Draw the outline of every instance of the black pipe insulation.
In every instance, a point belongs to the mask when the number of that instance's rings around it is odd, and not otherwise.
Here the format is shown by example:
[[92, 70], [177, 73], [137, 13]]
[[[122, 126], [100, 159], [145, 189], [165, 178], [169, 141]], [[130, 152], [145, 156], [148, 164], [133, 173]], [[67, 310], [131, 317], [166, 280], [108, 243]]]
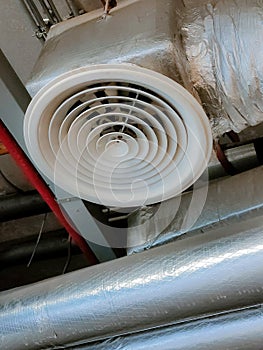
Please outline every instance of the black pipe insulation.
[[33, 192], [28, 192], [16, 194], [0, 197], [0, 222], [4, 222], [30, 216], [43, 214], [51, 211], [48, 205], [44, 202], [42, 198], [36, 191], [31, 191]]

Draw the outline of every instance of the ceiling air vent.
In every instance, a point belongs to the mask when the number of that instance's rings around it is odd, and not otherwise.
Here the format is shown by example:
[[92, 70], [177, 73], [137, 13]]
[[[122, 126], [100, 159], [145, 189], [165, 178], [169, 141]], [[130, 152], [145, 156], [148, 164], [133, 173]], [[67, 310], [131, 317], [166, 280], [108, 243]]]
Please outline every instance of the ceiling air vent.
[[209, 122], [199, 103], [181, 86], [165, 76], [150, 70], [127, 64], [100, 65], [76, 69], [60, 76], [41, 89], [33, 99], [26, 113], [24, 124], [25, 140], [32, 159], [41, 171], [58, 186], [70, 193], [85, 200], [108, 206], [131, 207], [156, 203], [177, 195], [194, 183], [206, 168], [211, 152], [212, 138]]

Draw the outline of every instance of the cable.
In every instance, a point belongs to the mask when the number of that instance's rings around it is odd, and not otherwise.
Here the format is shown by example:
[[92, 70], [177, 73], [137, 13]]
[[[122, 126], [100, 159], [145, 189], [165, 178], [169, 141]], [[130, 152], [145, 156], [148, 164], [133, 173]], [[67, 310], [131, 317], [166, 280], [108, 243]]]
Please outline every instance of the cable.
[[69, 235], [68, 244], [68, 254], [66, 262], [64, 267], [63, 270], [62, 274], [65, 274], [66, 273], [70, 263], [72, 255], [71, 252], [71, 247], [72, 239]]
[[47, 214], [45, 214], [42, 222], [40, 230], [38, 236], [36, 243], [31, 256], [29, 261], [27, 265], [28, 269], [29, 268], [34, 257], [38, 246], [42, 235], [46, 220], [47, 216]]

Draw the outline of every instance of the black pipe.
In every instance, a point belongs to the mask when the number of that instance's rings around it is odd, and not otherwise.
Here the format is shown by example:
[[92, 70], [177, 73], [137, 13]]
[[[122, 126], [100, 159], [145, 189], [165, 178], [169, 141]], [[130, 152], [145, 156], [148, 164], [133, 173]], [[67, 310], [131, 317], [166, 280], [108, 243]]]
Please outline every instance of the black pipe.
[[46, 204], [38, 193], [34, 191], [28, 192], [20, 194], [10, 195], [0, 198], [0, 222], [4, 222], [30, 216], [43, 214], [49, 212], [50, 212], [50, 207]]
[[[1, 244], [0, 249], [0, 270], [10, 266], [23, 264], [27, 265], [34, 249], [36, 244], [36, 236], [32, 236], [21, 239], [5, 242]], [[33, 261], [46, 260], [53, 258], [63, 257], [67, 256], [69, 243], [68, 240], [68, 235], [66, 231], [62, 229], [63, 230], [54, 231], [45, 233], [45, 234], [40, 241], [35, 253]], [[71, 255], [82, 254], [78, 247], [72, 244]]]
[[255, 139], [254, 144], [258, 160], [261, 165], [263, 164], [263, 138], [260, 138], [256, 140]]
[[[74, 243], [69, 241], [68, 234], [64, 229], [56, 231], [47, 232], [41, 236], [41, 238], [36, 247], [37, 235], [22, 238], [2, 243], [0, 246], [0, 292], [13, 288], [36, 282], [72, 271], [87, 267], [87, 262], [84, 256], [78, 247]], [[31, 259], [33, 251], [35, 251], [32, 261]], [[31, 261], [30, 266], [28, 261]]]

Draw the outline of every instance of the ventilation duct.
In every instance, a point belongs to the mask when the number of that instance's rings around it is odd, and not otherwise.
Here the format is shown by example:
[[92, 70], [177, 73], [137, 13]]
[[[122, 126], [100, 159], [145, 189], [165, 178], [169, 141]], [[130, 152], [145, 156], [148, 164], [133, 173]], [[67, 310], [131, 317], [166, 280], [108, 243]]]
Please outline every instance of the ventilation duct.
[[52, 27], [42, 52], [34, 69], [28, 88], [33, 95], [51, 80], [61, 74], [77, 68], [100, 63], [104, 64], [129, 62], [156, 71], [169, 77], [181, 84], [201, 101], [206, 112], [210, 119], [214, 136], [219, 136], [232, 129], [237, 133], [250, 126], [263, 122], [262, 89], [262, 49], [261, 40], [263, 33], [262, 17], [263, 13], [262, 2], [257, 0], [225, 0], [125, 0], [118, 1], [118, 5], [105, 20], [101, 20], [102, 10], [98, 10], [61, 23]]
[[121, 207], [155, 203], [175, 196], [194, 182], [205, 168], [211, 151], [211, 134], [203, 111], [187, 90], [201, 103], [210, 119], [213, 135], [217, 137], [232, 129], [237, 132], [263, 121], [261, 78], [261, 52], [257, 44], [262, 30], [262, 7], [257, 0], [241, 0], [237, 5], [235, 1], [147, 0], [124, 0], [103, 20], [101, 9], [58, 24], [52, 27], [27, 87], [34, 98], [25, 120], [25, 136], [30, 153], [38, 167], [50, 178], [73, 195], [97, 203]]

